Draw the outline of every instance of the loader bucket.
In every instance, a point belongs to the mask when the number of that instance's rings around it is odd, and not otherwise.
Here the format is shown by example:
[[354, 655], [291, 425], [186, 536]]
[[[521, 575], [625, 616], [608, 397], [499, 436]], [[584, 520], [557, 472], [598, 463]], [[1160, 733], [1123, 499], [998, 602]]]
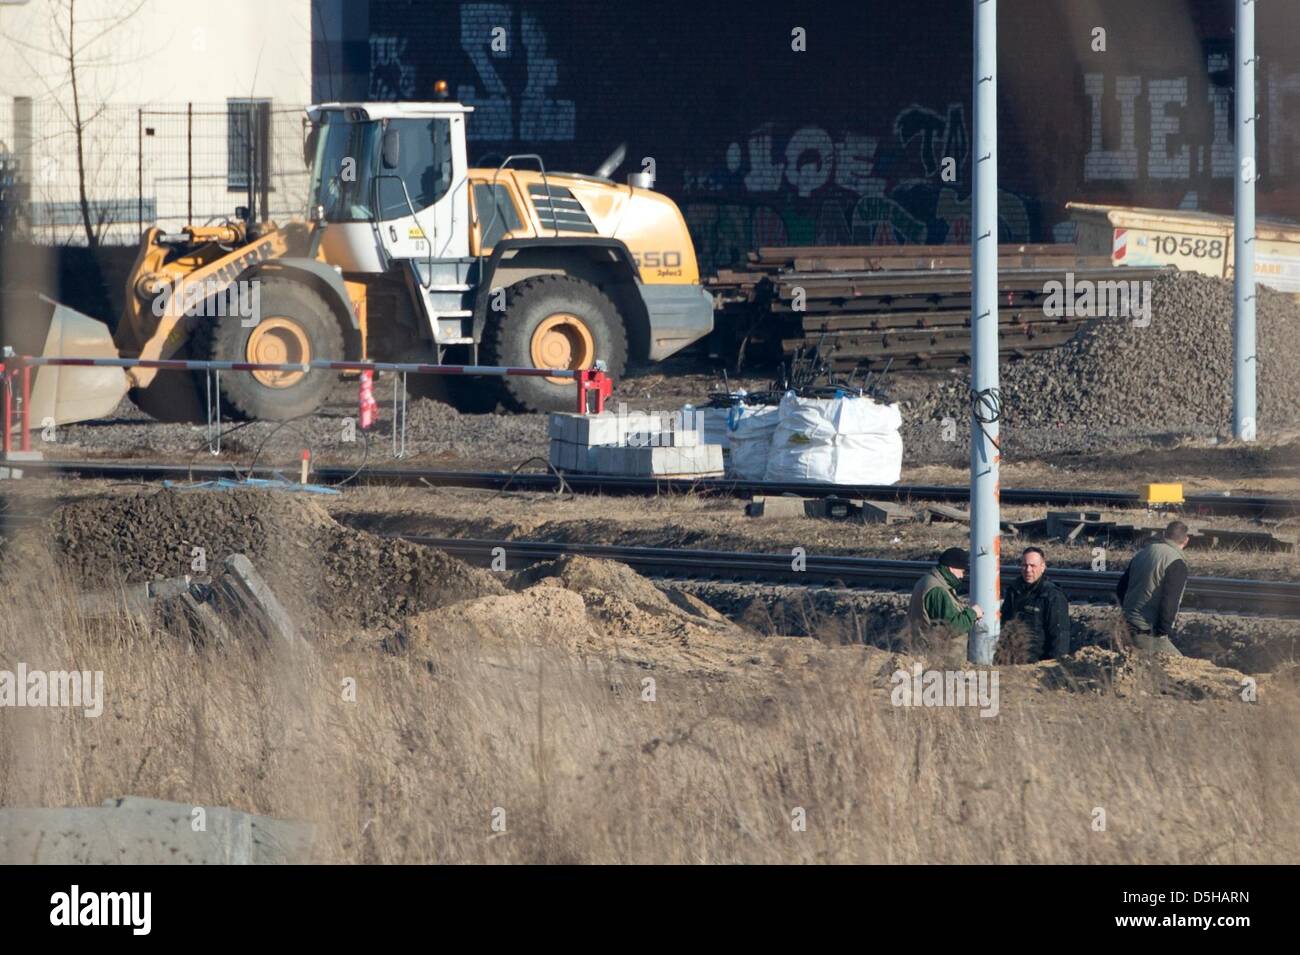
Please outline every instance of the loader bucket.
[[[79, 367], [45, 366], [33, 370], [29, 415], [30, 426], [38, 429], [51, 421], [59, 425], [104, 417], [112, 413], [127, 391], [128, 381], [124, 370], [116, 367]], [[48, 357], [117, 358], [118, 353], [107, 327], [100, 321], [39, 295], [39, 304], [33, 309], [24, 309], [21, 322], [6, 321], [7, 342], [20, 354]]]

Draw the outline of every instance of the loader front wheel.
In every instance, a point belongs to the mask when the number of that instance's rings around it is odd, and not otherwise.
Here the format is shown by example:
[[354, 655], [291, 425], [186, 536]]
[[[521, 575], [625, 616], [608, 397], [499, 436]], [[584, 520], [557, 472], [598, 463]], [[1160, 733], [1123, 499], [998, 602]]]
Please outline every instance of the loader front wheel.
[[192, 372], [178, 371], [158, 371], [147, 388], [133, 388], [128, 391], [128, 397], [139, 409], [158, 421], [176, 423], [201, 423], [205, 417], [204, 397], [201, 391], [201, 382]]
[[[593, 367], [597, 360], [603, 360], [610, 376], [619, 377], [625, 368], [628, 350], [626, 332], [616, 306], [600, 289], [585, 281], [568, 276], [544, 275], [520, 282], [508, 291], [505, 315], [490, 315], [483, 341], [488, 364], [518, 367], [580, 369]], [[572, 378], [508, 376], [501, 380], [508, 405], [520, 411], [568, 411], [576, 406], [576, 385]]]
[[[211, 333], [209, 356], [212, 360], [274, 364], [299, 364], [315, 360], [343, 360], [344, 352], [343, 334], [328, 304], [319, 294], [299, 282], [278, 278], [260, 280], [260, 315], [256, 324], [246, 328], [237, 314], [217, 319]], [[283, 420], [311, 413], [325, 403], [337, 374], [318, 370], [223, 372], [221, 380], [223, 400], [231, 413], [248, 419]]]

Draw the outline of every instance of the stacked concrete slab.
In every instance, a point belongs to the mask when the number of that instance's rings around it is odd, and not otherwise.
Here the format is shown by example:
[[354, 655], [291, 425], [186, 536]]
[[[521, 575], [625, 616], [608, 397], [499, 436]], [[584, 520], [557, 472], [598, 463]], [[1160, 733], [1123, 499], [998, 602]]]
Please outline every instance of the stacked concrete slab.
[[56, 808], [0, 809], [0, 864], [266, 864], [307, 862], [315, 833], [309, 824], [254, 815], [222, 807], [205, 807], [138, 797], [111, 798], [98, 808]]
[[688, 413], [627, 412], [621, 404], [618, 411], [591, 415], [553, 413], [550, 419], [550, 464], [560, 471], [643, 477], [699, 477], [720, 475], [724, 469], [721, 445], [704, 443], [698, 418]]

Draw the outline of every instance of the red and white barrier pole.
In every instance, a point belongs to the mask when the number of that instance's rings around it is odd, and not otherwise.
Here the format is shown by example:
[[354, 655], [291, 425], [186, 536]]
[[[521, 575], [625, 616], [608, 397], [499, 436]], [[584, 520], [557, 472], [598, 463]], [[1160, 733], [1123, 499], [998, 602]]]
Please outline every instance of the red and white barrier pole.
[[12, 386], [11, 373], [4, 365], [0, 364], [0, 381], [3, 385], [4, 394], [3, 399], [3, 450], [6, 455], [12, 450]]
[[360, 372], [359, 399], [359, 419], [361, 429], [367, 429], [372, 427], [377, 417], [378, 407], [373, 395], [373, 373], [369, 370]]
[[372, 425], [377, 415], [377, 405], [373, 397], [373, 374], [380, 371], [398, 374], [425, 374], [500, 377], [518, 376], [574, 379], [577, 389], [577, 405], [579, 413], [588, 413], [588, 391], [595, 393], [595, 412], [603, 412], [605, 399], [612, 394], [612, 381], [604, 371], [597, 369], [559, 369], [488, 366], [316, 360], [300, 363], [267, 363], [168, 359], [37, 357], [18, 358], [23, 376], [23, 395], [24, 451], [29, 440], [27, 429], [29, 408], [31, 368], [49, 366], [137, 368], [184, 371], [249, 371], [308, 372], [313, 370], [361, 372], [360, 413], [363, 429]]
[[22, 379], [21, 416], [21, 438], [20, 447], [23, 452], [30, 452], [30, 403], [31, 381], [31, 366], [23, 360], [21, 370]]

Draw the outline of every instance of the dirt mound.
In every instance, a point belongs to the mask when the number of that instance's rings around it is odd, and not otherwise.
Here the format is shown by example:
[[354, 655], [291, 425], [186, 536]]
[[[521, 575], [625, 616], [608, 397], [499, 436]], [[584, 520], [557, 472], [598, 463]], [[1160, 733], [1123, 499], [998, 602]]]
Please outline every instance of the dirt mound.
[[561, 587], [540, 585], [518, 593], [481, 597], [456, 603], [435, 613], [421, 614], [411, 621], [407, 638], [417, 644], [423, 640], [444, 641], [450, 638], [472, 637], [516, 641], [522, 638], [562, 646], [571, 651], [586, 648], [599, 642], [591, 626], [582, 597]]
[[734, 624], [698, 598], [674, 588], [660, 588], [624, 564], [575, 556], [533, 566], [518, 573], [511, 582], [512, 594], [468, 600], [413, 620], [409, 629], [410, 644], [418, 649], [421, 640], [449, 640], [469, 634], [481, 639], [526, 640], [563, 646], [569, 649], [610, 653], [652, 668], [664, 667], [713, 672], [733, 670], [757, 659], [756, 635]]
[[1289, 622], [1258, 618], [1202, 615], [1185, 615], [1180, 617], [1179, 638], [1180, 649], [1192, 656], [1208, 659], [1220, 666], [1229, 667], [1249, 673], [1261, 673], [1281, 668], [1300, 659], [1300, 635]]
[[527, 587], [539, 582], [550, 582], [576, 592], [592, 590], [617, 594], [641, 610], [651, 613], [672, 613], [674, 609], [683, 610], [694, 616], [709, 616], [716, 620], [726, 620], [701, 601], [686, 604], [684, 595], [678, 593], [678, 601], [671, 600], [666, 592], [628, 566], [619, 562], [576, 556], [567, 556], [554, 561], [538, 564], [519, 572], [512, 583], [515, 588]]
[[1168, 655], [1125, 652], [1087, 645], [1066, 658], [1032, 665], [1042, 686], [1048, 689], [1110, 694], [1120, 697], [1145, 697], [1160, 696], [1186, 700], [1240, 700], [1246, 677], [1238, 671], [1219, 667], [1206, 660]]
[[230, 553], [244, 553], [256, 563], [289, 542], [307, 539], [336, 524], [316, 502], [269, 491], [181, 491], [166, 489], [94, 499], [65, 505], [52, 513], [45, 533], [63, 562], [76, 576], [89, 582], [117, 576], [130, 583], [199, 572], [202, 566], [217, 566]]
[[[1001, 381], [1004, 423], [1013, 427], [1053, 426], [1199, 432], [1226, 431], [1231, 423], [1233, 287], [1230, 282], [1194, 273], [1172, 273], [1153, 281], [1150, 322], [1145, 327], [1123, 319], [1098, 319], [1064, 345], [1004, 366]], [[1300, 410], [1300, 378], [1294, 371], [1300, 364], [1300, 306], [1287, 296], [1260, 286], [1257, 299], [1258, 413], [1260, 428], [1289, 428]], [[968, 405], [964, 380], [946, 383], [911, 410], [924, 419], [940, 418]]]
[[27, 547], [49, 542], [55, 556], [78, 583], [90, 589], [187, 574], [216, 572], [230, 553], [245, 553], [291, 608], [321, 625], [345, 624], [372, 628], [399, 627], [406, 616], [473, 597], [504, 593], [504, 586], [490, 573], [473, 568], [438, 551], [396, 539], [381, 538], [340, 526], [313, 500], [278, 492], [253, 490], [209, 491], [167, 490], [95, 499], [63, 506], [39, 529], [31, 529]]

